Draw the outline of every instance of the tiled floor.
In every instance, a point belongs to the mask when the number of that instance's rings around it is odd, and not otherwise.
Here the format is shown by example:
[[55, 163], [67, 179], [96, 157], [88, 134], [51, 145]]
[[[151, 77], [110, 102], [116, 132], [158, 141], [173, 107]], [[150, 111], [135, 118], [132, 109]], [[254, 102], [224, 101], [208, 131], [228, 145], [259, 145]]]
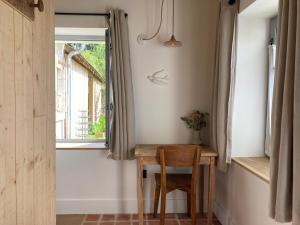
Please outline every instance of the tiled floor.
[[[92, 215], [57, 215], [57, 225], [138, 225], [138, 215], [130, 215], [126, 214], [122, 215], [103, 215], [96, 214]], [[165, 225], [190, 225], [192, 220], [184, 214], [166, 214], [166, 220]], [[153, 218], [151, 214], [145, 216], [145, 225], [159, 225], [159, 215], [157, 218]], [[198, 216], [197, 223], [199, 225], [206, 225], [207, 220], [203, 214], [202, 216]], [[222, 225], [214, 217], [213, 225]]]

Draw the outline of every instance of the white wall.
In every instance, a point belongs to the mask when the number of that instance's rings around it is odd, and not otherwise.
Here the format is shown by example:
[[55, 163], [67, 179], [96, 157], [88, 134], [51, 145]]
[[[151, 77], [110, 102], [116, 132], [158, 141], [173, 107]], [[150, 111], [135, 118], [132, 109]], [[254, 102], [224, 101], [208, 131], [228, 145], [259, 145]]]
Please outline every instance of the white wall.
[[[254, 175], [244, 168], [233, 162], [229, 170], [226, 174], [222, 173], [217, 173], [217, 189], [215, 207], [217, 216], [222, 225], [277, 225], [281, 224], [273, 221], [269, 216], [269, 198], [270, 192], [268, 183]], [[290, 222], [285, 224], [291, 224]]]
[[[71, 84], [70, 94], [71, 92], [71, 102], [70, 106], [71, 118], [70, 126], [71, 132], [71, 138], [74, 139], [79, 139], [81, 138], [78, 131], [79, 124], [81, 121], [80, 117], [85, 116], [87, 116], [88, 108], [88, 82], [89, 80], [88, 75], [88, 71], [83, 67], [79, 64], [73, 60], [71, 68], [72, 68], [72, 73], [69, 75], [71, 80], [70, 82]], [[79, 111], [85, 111], [87, 112], [82, 114], [82, 113]], [[86, 121], [82, 120], [87, 123], [87, 119]]]
[[254, 2], [257, 0], [240, 0], [240, 4], [239, 11], [241, 12]]
[[[162, 30], [158, 38], [141, 46], [135, 41], [139, 33], [152, 33], [158, 22], [160, 0], [90, 0], [86, 1], [78, 0], [56, 0], [55, 11], [92, 12], [103, 12], [107, 9], [115, 7], [124, 9], [129, 15], [130, 40], [135, 100], [136, 126], [136, 137], [137, 143], [188, 143], [191, 138], [191, 133], [180, 120], [180, 116], [186, 115], [195, 109], [209, 112], [210, 108], [216, 24], [218, 9], [218, 0], [192, 0], [176, 1], [176, 37], [183, 42], [183, 47], [175, 49], [163, 47], [161, 43], [169, 38], [171, 30], [171, 1], [166, 1], [167, 5]], [[106, 159], [106, 152], [100, 151], [57, 151], [57, 207], [58, 213], [89, 213], [100, 212], [105, 213], [136, 212], [136, 161], [118, 162]], [[169, 75], [169, 84], [165, 86], [157, 86], [149, 82], [145, 77], [160, 69], [165, 69], [165, 73]], [[169, 211], [184, 211], [184, 196], [179, 192], [169, 196]], [[151, 191], [153, 183], [151, 173], [146, 182], [146, 205], [149, 212]]]
[[263, 156], [264, 154], [265, 131], [266, 115], [267, 95], [268, 59], [268, 47], [270, 23], [269, 19], [255, 15], [243, 15], [247, 13], [247, 9], [239, 15], [238, 28], [237, 58], [236, 77], [236, 84], [233, 115], [232, 152], [232, 157]]

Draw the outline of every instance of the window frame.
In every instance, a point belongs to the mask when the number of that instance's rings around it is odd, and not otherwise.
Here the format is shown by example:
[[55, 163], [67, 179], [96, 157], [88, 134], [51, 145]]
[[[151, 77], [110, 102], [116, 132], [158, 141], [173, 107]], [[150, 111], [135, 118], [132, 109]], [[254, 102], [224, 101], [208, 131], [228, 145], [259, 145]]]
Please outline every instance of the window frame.
[[110, 95], [109, 87], [110, 67], [111, 53], [110, 55], [111, 50], [110, 41], [109, 28], [105, 28], [105, 36], [81, 35], [55, 35], [55, 42], [60, 41], [81, 42], [85, 41], [94, 42], [92, 41], [98, 42], [100, 41], [105, 43], [105, 74], [105, 105], [106, 127], [105, 139], [56, 139], [56, 149], [59, 150], [105, 150], [109, 148], [109, 130], [110, 132], [109, 123], [110, 114], [109, 103], [109, 93]]
[[[268, 57], [268, 69], [267, 90], [267, 105], [266, 126], [265, 145], [264, 152], [266, 157], [270, 157], [272, 150], [270, 146], [271, 134], [271, 121], [273, 105], [273, 101], [274, 87], [275, 75], [276, 75], [275, 71], [276, 57], [276, 52], [273, 52], [272, 58], [272, 62], [270, 62], [270, 57], [271, 57], [269, 48], [275, 46], [275, 50], [276, 49], [277, 43], [277, 30], [278, 14], [270, 19], [270, 30], [269, 39], [268, 52], [269, 50]], [[270, 77], [271, 73], [270, 69], [274, 70], [273, 77]], [[270, 95], [270, 87], [271, 89], [272, 95]], [[273, 80], [273, 86], [270, 85]]]

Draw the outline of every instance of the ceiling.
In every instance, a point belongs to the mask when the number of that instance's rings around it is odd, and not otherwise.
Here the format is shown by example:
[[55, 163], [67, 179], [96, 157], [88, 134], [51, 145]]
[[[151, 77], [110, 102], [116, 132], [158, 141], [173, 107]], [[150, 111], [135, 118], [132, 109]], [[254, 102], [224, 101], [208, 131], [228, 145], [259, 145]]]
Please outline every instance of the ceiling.
[[271, 18], [277, 15], [278, 13], [278, 4], [279, 4], [278, 0], [257, 0], [253, 3], [240, 14], [240, 16], [267, 18]]

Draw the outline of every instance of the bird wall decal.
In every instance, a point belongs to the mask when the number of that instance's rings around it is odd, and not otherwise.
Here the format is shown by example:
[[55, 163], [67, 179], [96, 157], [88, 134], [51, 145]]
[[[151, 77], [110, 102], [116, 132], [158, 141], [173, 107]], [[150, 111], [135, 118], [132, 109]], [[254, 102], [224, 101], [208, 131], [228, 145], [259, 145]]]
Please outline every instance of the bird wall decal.
[[149, 81], [155, 84], [160, 85], [164, 85], [168, 84], [168, 75], [162, 73], [166, 70], [162, 69], [160, 70], [155, 72], [151, 75], [148, 75], [147, 78]]

